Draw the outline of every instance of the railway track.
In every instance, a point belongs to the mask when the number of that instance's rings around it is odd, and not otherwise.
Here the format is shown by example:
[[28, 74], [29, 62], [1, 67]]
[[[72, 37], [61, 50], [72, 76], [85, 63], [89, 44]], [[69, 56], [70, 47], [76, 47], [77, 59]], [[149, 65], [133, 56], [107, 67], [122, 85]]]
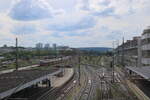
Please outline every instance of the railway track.
[[[97, 86], [101, 92], [100, 91], [101, 99], [99, 100], [117, 100], [115, 99], [121, 100], [117, 98], [114, 99], [112, 96], [111, 89], [113, 86], [111, 82], [111, 72], [105, 68], [100, 70], [95, 70], [94, 68], [90, 67], [92, 65], [84, 67], [83, 66], [83, 71], [82, 73], [85, 78], [84, 84], [79, 92], [75, 97], [73, 100], [93, 100], [93, 98], [96, 94], [96, 92]], [[78, 74], [75, 74], [71, 80], [67, 83], [62, 86], [63, 87], [58, 88], [54, 88], [47, 92], [39, 99], [36, 100], [66, 100], [66, 97], [70, 95], [72, 93], [71, 90], [73, 90], [73, 89], [78, 82]], [[77, 81], [75, 85], [74, 83], [74, 79], [75, 80]], [[120, 99], [123, 100], [128, 100], [124, 98], [122, 98]]]
[[91, 95], [93, 91], [93, 84], [94, 86], [93, 81], [94, 83], [93, 78], [95, 78], [91, 76], [93, 75], [88, 73], [90, 73], [89, 70], [85, 69], [85, 68], [84, 66], [84, 71], [85, 75], [84, 73], [85, 77], [85, 80], [84, 85], [81, 90], [78, 94], [78, 97], [77, 95], [75, 100], [91, 100]]
[[[86, 65], [90, 67], [87, 67], [89, 71], [90, 71], [94, 78], [93, 79], [93, 85], [94, 83], [93, 87], [93, 91], [90, 93], [96, 93], [94, 91], [97, 89], [94, 89], [94, 85], [98, 86], [95, 88], [99, 88], [100, 92], [101, 90], [100, 94], [101, 100], [108, 100], [112, 98], [111, 95], [112, 97], [111, 90], [111, 84], [110, 86], [111, 82], [111, 72], [109, 71], [105, 68], [103, 68], [96, 70], [93, 68], [89, 66], [93, 66], [93, 65]], [[92, 98], [88, 99], [91, 100], [92, 100]], [[98, 66], [99, 65], [95, 65], [94, 66]]]
[[77, 80], [78, 76], [76, 73], [77, 72], [75, 72], [72, 78], [62, 86], [57, 88], [53, 88], [50, 90], [46, 92], [40, 97], [36, 100], [50, 100], [48, 99], [53, 100], [63, 100], [63, 99], [69, 92], [73, 87], [74, 83], [72, 82], [75, 80]]
[[[105, 84], [100, 88], [102, 89], [102, 93], [101, 100], [110, 100], [108, 99], [115, 100], [136, 100], [132, 98], [134, 97], [131, 97], [131, 95], [129, 95], [128, 91], [125, 91], [121, 88], [123, 87], [124, 87], [123, 81], [122, 83], [121, 80], [122, 80], [120, 76], [116, 76], [117, 74], [114, 76], [118, 79], [115, 80], [117, 80], [115, 84], [117, 83], [120, 88], [118, 88], [115, 86], [114, 85], [111, 81], [111, 79], [109, 79], [109, 74], [105, 74], [105, 77], [101, 77], [103, 76], [99, 74], [101, 72], [98, 73], [99, 77], [99, 80], [104, 82], [101, 83]], [[122, 96], [113, 96], [112, 93], [111, 89], [113, 89], [118, 93]], [[105, 73], [109, 73], [110, 72], [106, 70]]]
[[[66, 100], [66, 97], [72, 95], [72, 98], [73, 100], [81, 100], [82, 94], [81, 92], [85, 91], [85, 88], [86, 88], [88, 82], [88, 77], [87, 77], [87, 74], [86, 71], [84, 70], [84, 68], [81, 67], [82, 72], [80, 77], [82, 77], [82, 78], [84, 81], [82, 81], [82, 80], [80, 81], [81, 82], [81, 81], [84, 82], [84, 84], [82, 88], [81, 87], [78, 87], [81, 88], [81, 90], [80, 93], [79, 93], [80, 95], [76, 95], [76, 94], [73, 95], [71, 93], [73, 93], [74, 91], [73, 91], [75, 87], [77, 87], [77, 85], [79, 84], [79, 81], [76, 81], [76, 84], [74, 86], [73, 85], [71, 89], [68, 89], [68, 91], [67, 92], [65, 92], [65, 95], [63, 96], [63, 98], [60, 97], [57, 100]], [[80, 86], [82, 86], [82, 83], [80, 83]], [[75, 96], [76, 95], [76, 96]]]
[[[121, 76], [120, 73], [116, 72], [114, 76], [116, 77], [114, 79], [115, 83], [112, 83], [112, 70], [108, 68], [104, 68], [104, 66], [101, 71], [101, 67], [99, 70], [95, 70], [94, 67], [100, 66], [99, 65], [83, 64], [89, 66], [93, 66], [93, 68], [92, 68], [96, 73], [95, 79], [97, 79], [99, 84], [98, 87], [99, 85], [100, 92], [100, 96], [101, 98], [97, 100], [135, 100], [135, 98], [132, 94], [132, 92], [131, 94], [129, 89], [128, 91], [128, 88], [123, 79], [124, 79], [124, 75], [123, 77], [121, 73]], [[114, 94], [113, 91], [117, 91], [116, 92], [115, 95]], [[98, 78], [96, 77], [97, 75], [98, 77]], [[116, 95], [116, 94], [120, 94], [118, 95]], [[90, 100], [92, 100], [91, 98]]]
[[99, 80], [101, 85], [100, 89], [101, 91], [101, 99], [103, 100], [107, 99], [105, 100], [110, 99], [110, 95], [111, 95], [109, 91], [110, 91], [110, 85], [107, 83], [111, 81], [108, 81], [108, 76], [109, 78], [108, 71], [104, 68], [102, 68], [102, 72], [100, 73], [103, 73], [97, 76], [99, 76]]
[[78, 84], [78, 80], [77, 82], [79, 75], [77, 72], [77, 70], [76, 68], [76, 73], [74, 78], [72, 79], [73, 80], [66, 85], [68, 86], [64, 86], [66, 87], [61, 90], [61, 95], [55, 100], [65, 100], [66, 95], [67, 96], [72, 92], [70, 91], [74, 89], [73, 88]]
[[95, 69], [91, 67], [91, 65], [90, 65], [88, 66], [87, 67], [88, 71], [89, 69], [89, 73], [90, 73], [92, 77], [92, 82], [93, 80], [92, 84], [92, 88], [91, 92], [90, 96], [91, 95], [89, 99], [90, 100], [95, 100], [95, 99], [97, 96], [97, 90], [99, 85], [98, 78], [97, 73], [96, 75], [96, 70]]
[[[100, 100], [109, 100], [111, 97], [111, 91], [110, 84], [108, 84], [112, 82], [110, 80], [111, 74], [108, 73], [110, 72], [106, 70], [108, 69], [102, 68], [98, 70], [93, 69], [95, 68], [89, 67], [90, 71], [91, 69], [92, 74], [96, 75], [94, 76], [93, 76], [96, 83], [94, 84], [97, 84], [97, 89], [98, 87], [101, 92], [100, 93]], [[88, 65], [91, 66], [93, 65]]]
[[81, 100], [82, 97], [85, 91], [86, 87], [88, 84], [88, 79], [87, 74], [84, 68], [83, 70], [83, 74], [85, 78], [84, 85], [81, 89], [79, 94], [78, 92], [78, 94], [75, 98], [75, 100]]

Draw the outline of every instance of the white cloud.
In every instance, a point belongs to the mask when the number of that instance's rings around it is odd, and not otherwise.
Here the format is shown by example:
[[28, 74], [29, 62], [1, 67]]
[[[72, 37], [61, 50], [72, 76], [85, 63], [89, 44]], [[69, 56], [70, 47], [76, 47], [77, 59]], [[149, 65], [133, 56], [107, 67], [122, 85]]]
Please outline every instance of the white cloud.
[[[46, 42], [55, 43], [59, 43], [64, 45], [77, 46], [112, 46], [112, 41], [118, 37], [122, 37], [124, 33], [126, 39], [131, 39], [132, 36], [141, 35], [142, 30], [148, 26], [150, 22], [150, 12], [149, 14], [150, 6], [150, 0], [75, 0], [77, 1], [72, 0], [66, 1], [54, 0], [28, 0], [30, 5], [27, 5], [26, 1], [25, 2], [27, 6], [28, 10], [32, 10], [29, 12], [36, 12], [37, 8], [44, 9], [44, 12], [36, 13], [34, 17], [38, 17], [38, 20], [31, 20], [25, 21], [19, 20], [15, 20], [8, 16], [4, 9], [3, 12], [0, 12], [0, 43], [2, 44], [6, 43], [11, 44], [13, 43], [15, 37], [18, 36], [20, 41], [20, 45], [30, 46], [31, 45], [33, 46], [37, 42], [41, 42], [48, 43]], [[21, 34], [20, 27], [22, 26], [28, 26], [31, 28], [24, 28], [28, 34], [28, 30], [32, 31], [32, 25], [37, 29], [34, 34], [18, 35], [10, 32], [14, 27], [19, 28]], [[58, 30], [46, 30], [44, 26], [51, 25], [63, 26], [69, 30], [66, 32]], [[85, 20], [85, 25], [91, 25], [93, 21], [97, 21], [95, 25], [89, 28], [81, 28], [76, 24], [81, 21]], [[7, 9], [10, 13], [14, 7], [20, 2], [23, 2], [24, 0], [20, 1], [21, 0], [12, 0], [14, 1], [6, 6], [12, 5]], [[50, 18], [42, 19], [37, 15], [42, 15], [42, 13], [49, 13], [53, 16]], [[71, 25], [75, 25], [78, 26], [77, 29], [71, 30]], [[91, 19], [87, 20], [84, 19], [90, 16]], [[19, 13], [17, 12], [14, 14], [16, 15]], [[63, 2], [63, 4], [60, 3]]]

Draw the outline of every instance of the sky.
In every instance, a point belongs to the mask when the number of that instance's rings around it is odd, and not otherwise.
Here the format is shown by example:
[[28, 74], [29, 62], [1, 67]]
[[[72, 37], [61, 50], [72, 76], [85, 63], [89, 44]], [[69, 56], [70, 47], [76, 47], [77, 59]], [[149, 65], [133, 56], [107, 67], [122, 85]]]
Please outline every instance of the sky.
[[5, 44], [10, 45], [14, 45], [16, 36], [19, 40], [19, 45], [21, 46], [30, 47], [35, 46], [36, 43], [40, 42], [44, 43], [48, 43], [51, 45], [54, 43], [61, 45], [65, 45], [73, 47], [112, 47], [112, 42], [117, 41], [122, 42], [122, 36], [125, 40], [132, 39], [133, 36], [140, 36], [145, 28], [150, 27], [150, 0], [0, 0], [0, 46]]

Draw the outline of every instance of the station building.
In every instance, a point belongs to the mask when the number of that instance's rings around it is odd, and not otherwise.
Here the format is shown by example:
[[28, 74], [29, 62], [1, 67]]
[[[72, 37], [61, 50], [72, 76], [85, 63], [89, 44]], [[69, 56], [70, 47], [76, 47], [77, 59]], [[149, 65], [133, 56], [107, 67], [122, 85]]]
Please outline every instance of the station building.
[[150, 66], [150, 27], [147, 27], [143, 32], [141, 36], [135, 37], [131, 40], [128, 40], [124, 43], [123, 41], [122, 45], [118, 46], [115, 50], [115, 56], [117, 63], [122, 64], [124, 68], [126, 73], [125, 73], [127, 77], [133, 84], [139, 88], [140, 93], [143, 92], [143, 93], [145, 96], [145, 97], [150, 99]]
[[149, 27], [143, 31], [142, 38], [142, 43], [141, 41], [142, 45], [142, 65], [145, 66], [150, 66], [150, 27]]
[[116, 48], [116, 56], [115, 54], [116, 58], [115, 56], [117, 62], [116, 63], [122, 64], [122, 63], [127, 66], [132, 66], [137, 67], [141, 66], [141, 37], [139, 36], [137, 37], [133, 37], [133, 38], [132, 40], [128, 40], [124, 43]]

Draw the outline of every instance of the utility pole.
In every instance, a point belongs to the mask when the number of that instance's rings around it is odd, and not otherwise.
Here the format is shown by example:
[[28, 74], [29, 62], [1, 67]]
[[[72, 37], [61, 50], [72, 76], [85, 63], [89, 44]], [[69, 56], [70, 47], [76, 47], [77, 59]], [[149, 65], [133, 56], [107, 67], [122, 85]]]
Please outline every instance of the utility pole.
[[117, 42], [117, 49], [116, 47], [117, 51], [116, 50], [117, 54], [116, 52], [117, 56], [116, 54], [117, 58], [116, 56], [117, 62], [116, 60], [118, 66], [119, 60], [119, 39]]
[[114, 70], [115, 58], [115, 52], [114, 45], [115, 41], [113, 41], [113, 55], [111, 56], [113, 56], [111, 64], [112, 70], [112, 80], [113, 78], [112, 82], [114, 83]]
[[79, 87], [81, 85], [80, 82], [80, 66], [81, 62], [80, 55], [78, 56], [79, 68], [78, 66], [79, 77], [78, 81], [79, 79]]
[[124, 37], [123, 37], [122, 50], [122, 63], [123, 69], [125, 67], [124, 64]]
[[18, 70], [18, 38], [16, 38], [16, 70]]

